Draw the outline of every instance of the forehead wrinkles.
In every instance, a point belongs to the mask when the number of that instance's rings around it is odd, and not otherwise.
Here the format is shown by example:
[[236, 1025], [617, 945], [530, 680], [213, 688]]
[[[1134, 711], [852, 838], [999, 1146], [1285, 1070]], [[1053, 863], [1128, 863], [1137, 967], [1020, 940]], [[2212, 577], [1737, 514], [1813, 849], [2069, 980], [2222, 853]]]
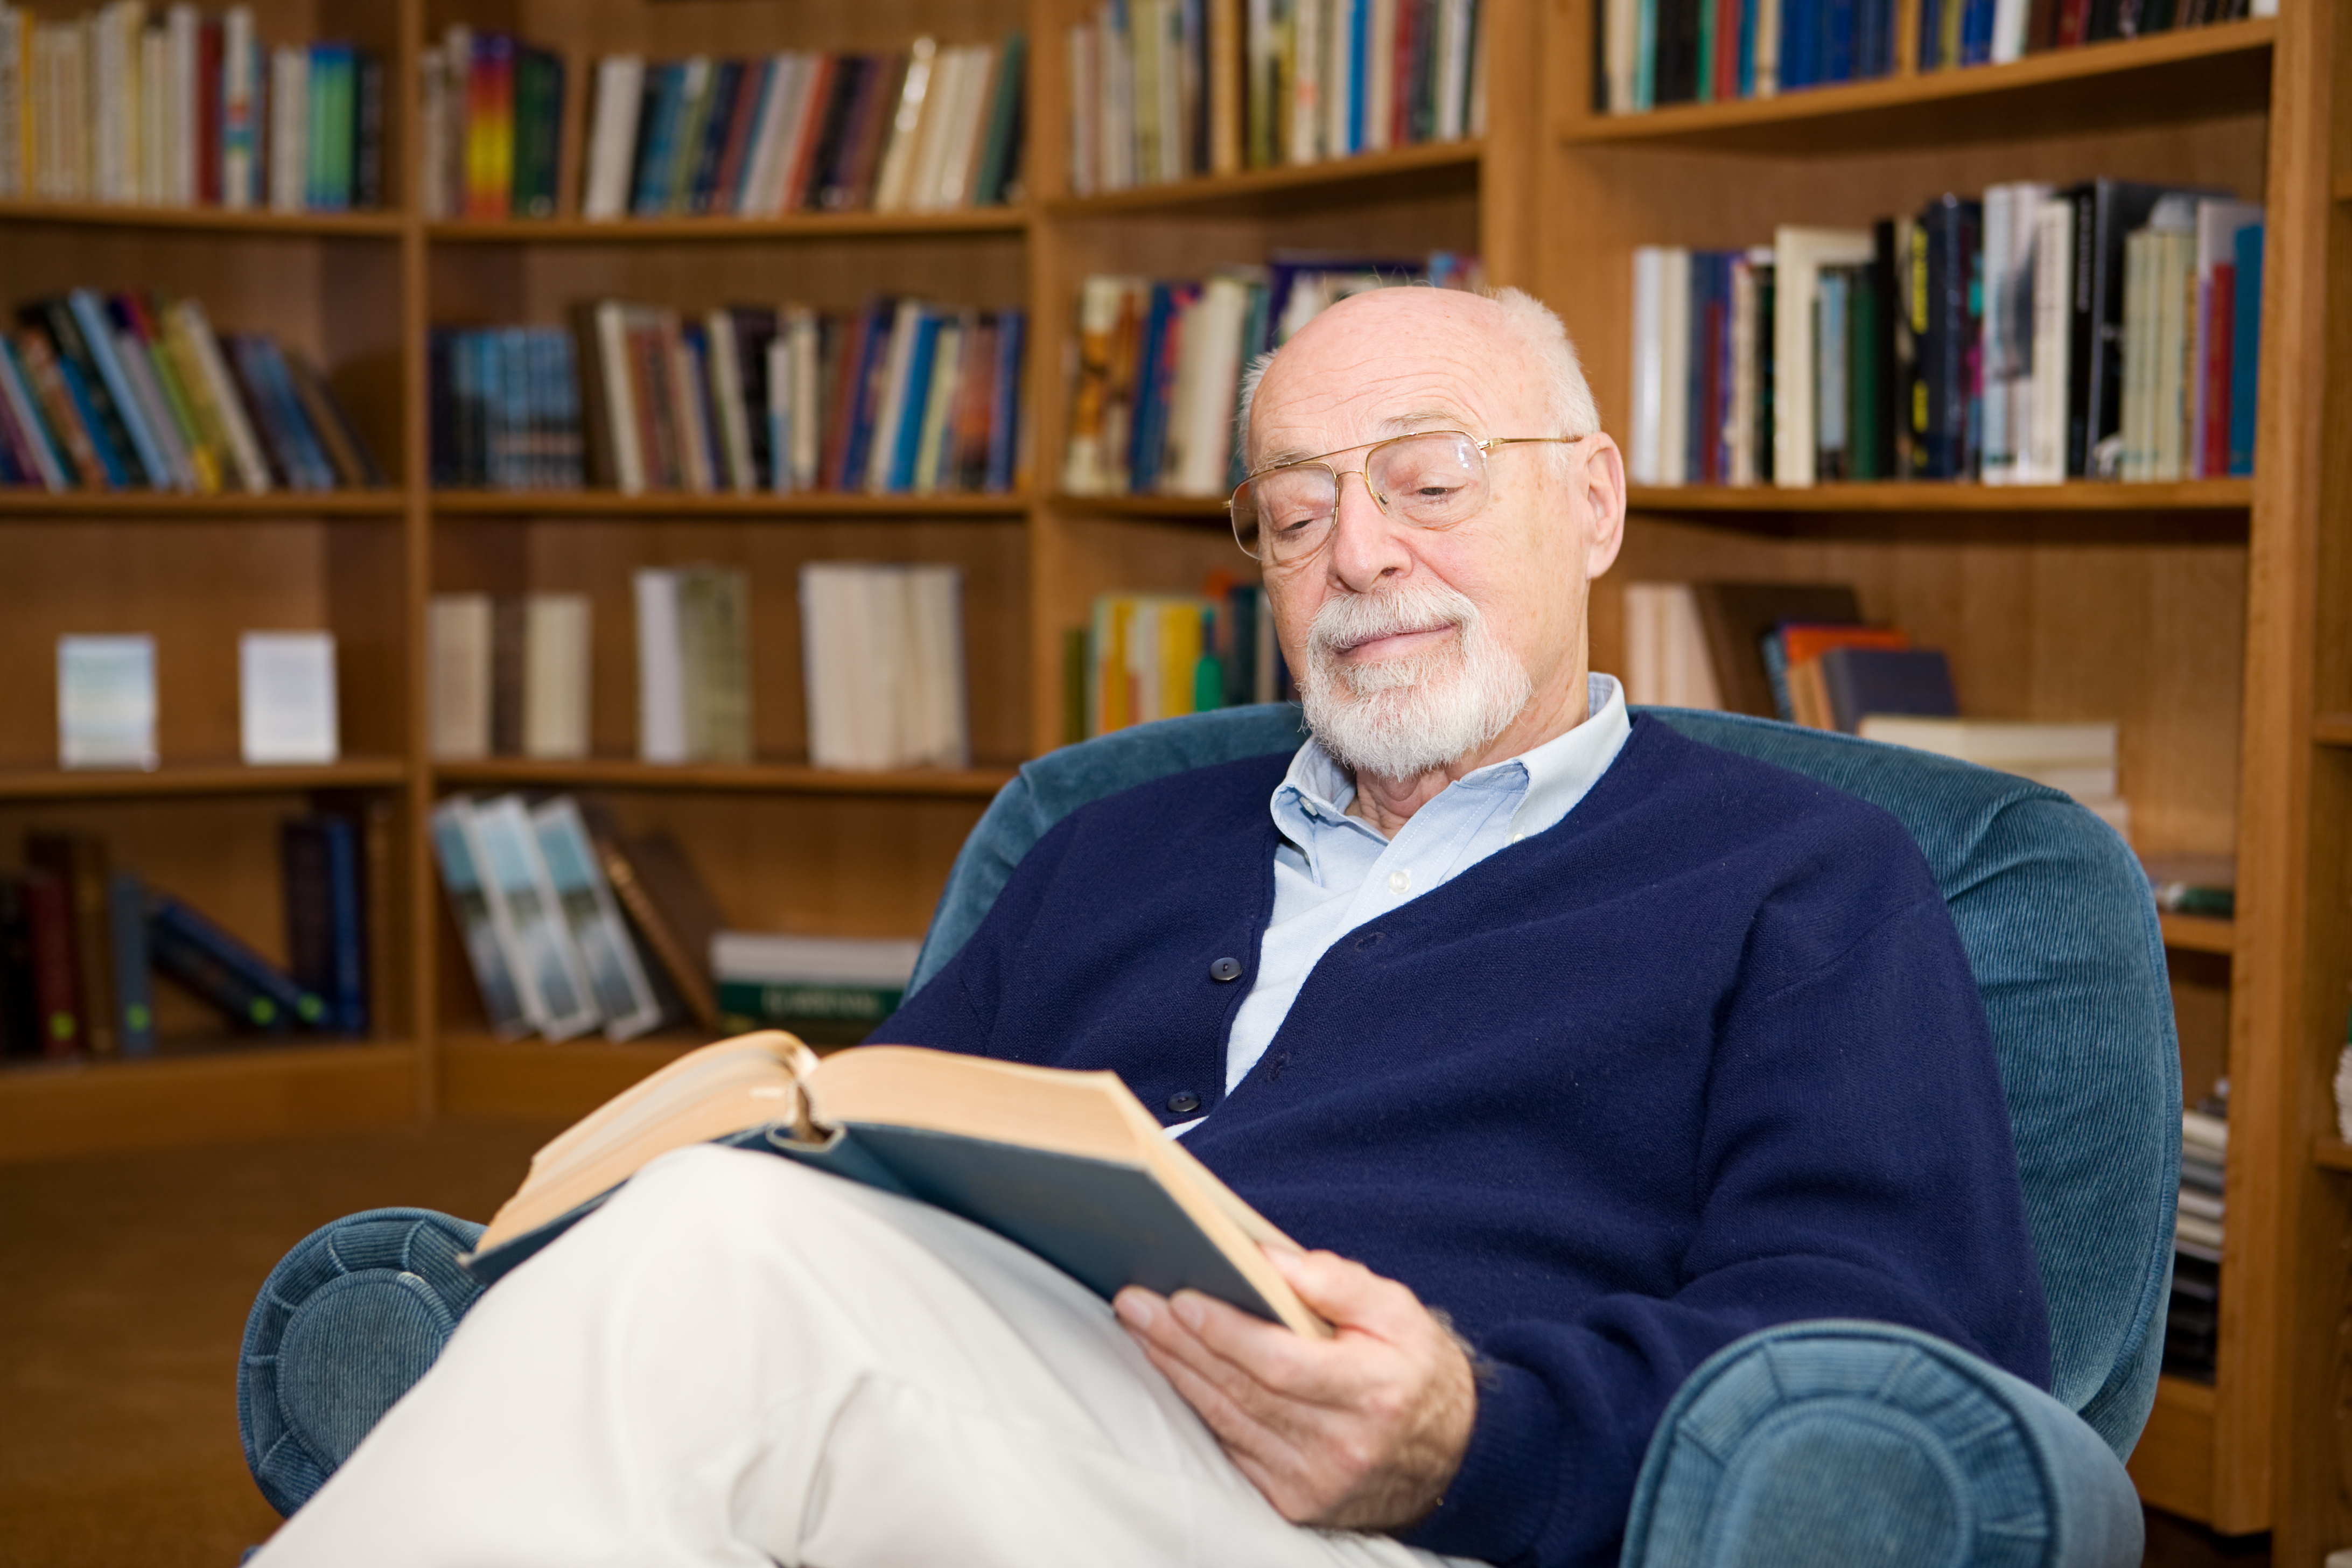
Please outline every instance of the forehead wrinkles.
[[1312, 456], [1391, 435], [1393, 423], [1433, 413], [1456, 413], [1481, 434], [1509, 433], [1492, 429], [1506, 400], [1494, 395], [1492, 370], [1448, 344], [1444, 351], [1415, 353], [1411, 368], [1402, 368], [1376, 344], [1365, 353], [1343, 358], [1324, 352], [1294, 365], [1277, 358], [1253, 409], [1252, 462], [1277, 450]]

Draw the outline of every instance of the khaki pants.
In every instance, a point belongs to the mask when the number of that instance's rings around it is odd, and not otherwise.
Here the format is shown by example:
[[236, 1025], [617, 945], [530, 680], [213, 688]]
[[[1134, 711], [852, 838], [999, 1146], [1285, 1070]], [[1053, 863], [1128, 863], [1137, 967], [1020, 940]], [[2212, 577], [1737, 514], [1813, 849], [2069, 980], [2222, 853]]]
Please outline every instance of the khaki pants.
[[1017, 1247], [942, 1213], [755, 1152], [700, 1147], [658, 1160], [598, 1212], [482, 1297], [436, 1363], [257, 1560], [257, 1567], [592, 1568], [604, 1564], [736, 1565], [1004, 1564], [1427, 1565], [1444, 1561], [1382, 1537], [1303, 1530], [1281, 1520], [1128, 1339], [1103, 1301]]

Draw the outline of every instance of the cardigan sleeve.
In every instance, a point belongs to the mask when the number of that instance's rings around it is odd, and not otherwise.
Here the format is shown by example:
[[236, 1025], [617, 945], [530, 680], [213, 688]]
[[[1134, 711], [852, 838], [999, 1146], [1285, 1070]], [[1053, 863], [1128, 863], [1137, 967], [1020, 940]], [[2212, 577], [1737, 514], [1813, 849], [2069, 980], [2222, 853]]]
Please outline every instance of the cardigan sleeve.
[[[2050, 1338], [1996, 1059], [1975, 985], [1946, 907], [1932, 894], [1886, 913], [1850, 945], [1790, 979], [1761, 959], [1721, 1010], [1696, 1160], [1698, 1214], [1672, 1296], [1601, 1295], [1567, 1320], [1505, 1321], [1480, 1337], [1484, 1372], [1476, 1426], [1462, 1468], [1437, 1510], [1408, 1538], [1416, 1546], [1506, 1565], [1614, 1563], [1636, 1475], [1659, 1417], [1681, 1384], [1708, 1355], [1754, 1330], [1822, 1318], [1871, 1319], [1939, 1335], [2046, 1388]], [[1769, 909], [1749, 951], [1801, 952], [1820, 930], [1774, 932]], [[1990, 1280], [1999, 1303], [1970, 1332], [1948, 1305], [1983, 1299]]]

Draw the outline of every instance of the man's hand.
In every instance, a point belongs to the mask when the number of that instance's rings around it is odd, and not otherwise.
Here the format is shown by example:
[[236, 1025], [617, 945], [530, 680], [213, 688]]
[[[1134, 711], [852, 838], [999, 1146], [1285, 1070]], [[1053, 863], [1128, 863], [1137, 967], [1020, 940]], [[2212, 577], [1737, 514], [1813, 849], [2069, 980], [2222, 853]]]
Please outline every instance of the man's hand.
[[1235, 1464], [1286, 1519], [1301, 1524], [1366, 1530], [1401, 1529], [1417, 1521], [1437, 1504], [1461, 1465], [1475, 1415], [1475, 1386], [1470, 1361], [1458, 1339], [1404, 1286], [1328, 1252], [1299, 1254], [1268, 1247], [1267, 1256], [1307, 1305], [1337, 1331], [1330, 1342], [1307, 1338], [1193, 1291], [1180, 1291], [1171, 1300], [1133, 1286], [1120, 1291], [1114, 1305], [1123, 1324], [1149, 1357], [1213, 1429]]

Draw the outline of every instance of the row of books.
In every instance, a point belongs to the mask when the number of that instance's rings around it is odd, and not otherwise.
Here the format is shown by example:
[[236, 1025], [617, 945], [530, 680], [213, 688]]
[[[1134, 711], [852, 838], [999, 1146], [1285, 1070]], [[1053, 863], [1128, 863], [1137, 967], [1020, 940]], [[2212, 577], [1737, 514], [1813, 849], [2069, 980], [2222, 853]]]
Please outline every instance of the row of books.
[[[159, 710], [155, 639], [150, 633], [93, 635], [68, 634], [58, 637], [55, 683], [59, 765], [63, 769], [155, 769], [159, 763], [156, 731]], [[241, 760], [250, 766], [331, 763], [341, 756], [335, 636], [326, 631], [247, 632], [238, 638], [238, 726]]]
[[216, 335], [198, 301], [79, 289], [22, 306], [18, 331], [0, 335], [0, 483], [60, 490], [145, 489], [193, 494], [263, 493], [280, 488], [307, 491], [382, 486], [385, 479], [360, 434], [314, 364], [262, 333]]
[[1295, 164], [1481, 134], [1485, 119], [1485, 76], [1480, 0], [1103, 0], [1097, 13], [1068, 28], [1071, 185], [1082, 196], [1212, 174]]
[[[1601, 0], [1593, 92], [1596, 109], [1607, 113], [1640, 112], [1678, 103], [1727, 102], [1894, 74], [1905, 10], [1893, 0]], [[1916, 69], [1922, 71], [2014, 61], [2027, 55], [2273, 14], [2277, 0], [1916, 0]]]
[[1197, 595], [1125, 593], [1098, 595], [1092, 605], [1089, 626], [1071, 632], [1065, 647], [1065, 737], [1072, 742], [1162, 719], [1250, 703], [1296, 700], [1296, 689], [1275, 635], [1269, 604], [1259, 586], [1219, 571]]
[[[584, 154], [580, 211], [590, 219], [705, 216], [763, 218], [798, 211], [939, 212], [1003, 205], [1019, 195], [1026, 58], [1025, 36], [1015, 31], [1000, 43], [945, 44], [924, 35], [904, 51], [835, 54], [787, 51], [762, 58], [648, 61], [637, 54], [608, 56], [598, 61]], [[449, 187], [437, 200], [470, 216], [504, 216], [513, 203], [469, 174], [469, 184]], [[553, 112], [544, 132], [513, 131], [516, 146], [554, 144]]]
[[2171, 479], [2251, 474], [2255, 427], [2262, 282], [2263, 209], [2220, 195], [2100, 179], [2063, 190], [2027, 181], [1993, 186], [1979, 199], [1941, 195], [1913, 216], [1883, 218], [1867, 230], [1780, 226], [1771, 246], [1717, 252], [1650, 246], [1635, 251], [1630, 474], [1637, 483], [1807, 486], [1826, 480], [1975, 479], [1987, 483], [2054, 483], [2068, 479]]
[[903, 494], [1008, 492], [1018, 483], [1020, 392], [1027, 313], [1016, 308], [985, 310], [914, 299], [877, 298], [859, 311], [737, 305], [690, 317], [667, 308], [605, 300], [574, 307], [570, 343], [541, 329], [436, 332], [430, 374], [436, 483], [509, 489], [567, 488], [586, 480], [629, 494], [833, 490]]
[[1278, 346], [1329, 303], [1371, 289], [1417, 281], [1475, 289], [1484, 280], [1476, 258], [1438, 251], [1424, 263], [1391, 258], [1360, 259], [1277, 253], [1270, 266], [1222, 268], [1204, 280], [1171, 280], [1098, 273], [1084, 279], [1077, 303], [1077, 356], [1074, 367], [1061, 488], [1069, 494], [1223, 495], [1244, 472], [1235, 420], [1242, 374], [1258, 356]]
[[567, 69], [562, 55], [500, 32], [477, 31], [460, 23], [420, 53], [421, 205], [428, 219], [552, 217], [558, 209]]
[[971, 763], [961, 572], [955, 565], [814, 562], [801, 566], [799, 580], [810, 762], [819, 768], [879, 770], [929, 766], [961, 768]]
[[513, 595], [460, 593], [433, 595], [427, 605], [429, 752], [438, 761], [464, 761], [497, 756], [579, 760], [590, 755], [590, 685], [593, 605], [585, 595], [556, 593]]
[[356, 1038], [370, 1031], [375, 990], [390, 971], [383, 943], [392, 936], [393, 805], [386, 796], [342, 795], [322, 798], [320, 808], [280, 822], [278, 840], [288, 962], [279, 963], [185, 902], [111, 863], [105, 840], [87, 832], [32, 831], [23, 840], [24, 870], [0, 877], [0, 1047], [6, 1057], [132, 1058], [153, 1056], [158, 1047], [153, 977], [160, 973], [217, 1012], [224, 1026], [239, 1032], [281, 1035], [293, 1030]]
[[2224, 1079], [2211, 1094], [2183, 1112], [2179, 1182], [2175, 1226], [2174, 1271], [2165, 1332], [2163, 1364], [2166, 1373], [2210, 1383], [2214, 1378], [2218, 1348], [2218, 1298], [2224, 1233], [2228, 1085]]
[[237, 5], [217, 18], [176, 3], [153, 18], [142, 0], [117, 0], [76, 18], [44, 20], [24, 5], [0, 5], [0, 197], [161, 206], [332, 212], [381, 207], [384, 201], [384, 70], [381, 57], [341, 41], [269, 47], [257, 37], [252, 8]]

